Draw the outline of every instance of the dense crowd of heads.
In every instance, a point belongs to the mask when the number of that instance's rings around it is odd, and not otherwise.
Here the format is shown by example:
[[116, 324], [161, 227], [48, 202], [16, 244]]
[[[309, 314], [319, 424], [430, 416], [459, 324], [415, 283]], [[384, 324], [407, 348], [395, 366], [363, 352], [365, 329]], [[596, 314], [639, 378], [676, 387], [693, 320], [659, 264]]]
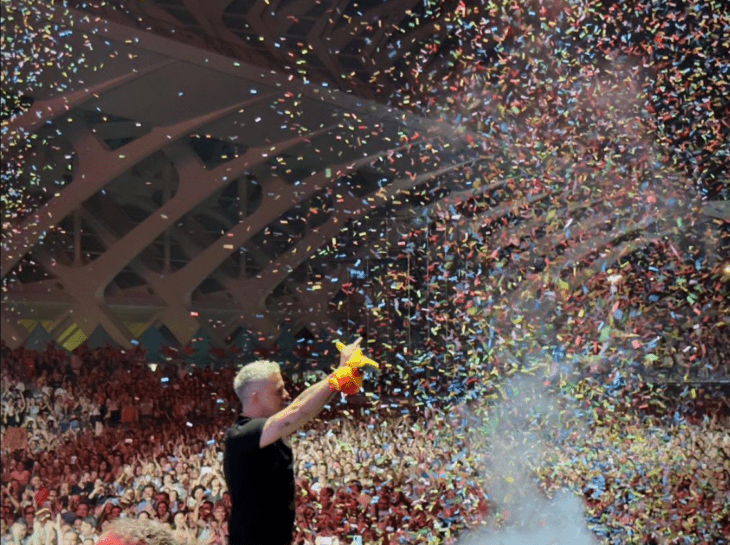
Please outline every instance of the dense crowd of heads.
[[[316, 537], [337, 537], [345, 543], [360, 534], [366, 543], [455, 543], [464, 536], [510, 524], [520, 506], [535, 491], [548, 501], [558, 489], [567, 488], [584, 500], [586, 518], [592, 531], [607, 543], [715, 543], [730, 530], [730, 472], [727, 422], [716, 409], [706, 414], [674, 413], [675, 418], [650, 416], [636, 407], [644, 403], [668, 403], [672, 401], [623, 383], [609, 391], [581, 382], [563, 396], [559, 388], [554, 391], [560, 423], [537, 416], [529, 404], [501, 409], [499, 404], [473, 401], [443, 409], [387, 406], [354, 409], [343, 404], [329, 408], [329, 418], [318, 420], [292, 437], [296, 454], [297, 512], [295, 543], [313, 543]], [[230, 500], [222, 473], [222, 435], [239, 409], [233, 399], [233, 369], [191, 370], [170, 363], [152, 372], [138, 352], [109, 348], [72, 354], [51, 346], [44, 352], [4, 349], [2, 379], [2, 543], [27, 544], [29, 535], [39, 544], [91, 545], [116, 518], [150, 518], [165, 522], [180, 542], [225, 543]], [[494, 444], [508, 445], [509, 457], [520, 458], [532, 448], [524, 445], [528, 433], [532, 446], [539, 435], [539, 457], [506, 497], [499, 493], [504, 470], [495, 466]], [[575, 397], [586, 399], [586, 405], [573, 406]]]

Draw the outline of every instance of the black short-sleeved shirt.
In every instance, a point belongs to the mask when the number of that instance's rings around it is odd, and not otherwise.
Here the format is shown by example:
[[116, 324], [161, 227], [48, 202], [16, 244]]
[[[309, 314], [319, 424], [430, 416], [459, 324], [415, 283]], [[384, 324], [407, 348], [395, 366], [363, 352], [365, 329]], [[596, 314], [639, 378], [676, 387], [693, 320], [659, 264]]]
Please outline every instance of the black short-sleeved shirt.
[[232, 510], [229, 525], [230, 545], [291, 545], [295, 515], [295, 491], [292, 450], [282, 439], [262, 449], [258, 447], [266, 418], [255, 419], [239, 416], [237, 420], [225, 434], [224, 472], [232, 503]]

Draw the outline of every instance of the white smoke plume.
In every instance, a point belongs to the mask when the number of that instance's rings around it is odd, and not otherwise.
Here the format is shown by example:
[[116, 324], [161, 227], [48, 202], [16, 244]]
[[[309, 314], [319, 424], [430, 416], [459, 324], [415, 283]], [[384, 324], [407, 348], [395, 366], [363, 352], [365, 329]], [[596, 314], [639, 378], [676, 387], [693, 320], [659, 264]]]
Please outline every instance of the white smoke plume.
[[486, 491], [497, 512], [491, 514], [490, 529], [465, 536], [458, 545], [595, 545], [599, 542], [587, 526], [582, 499], [573, 492], [565, 490], [550, 493], [550, 497], [540, 488], [534, 469], [545, 466], [551, 443], [559, 433], [566, 431], [580, 434], [587, 433], [574, 420], [566, 421], [560, 417], [568, 412], [562, 400], [558, 400], [547, 392], [538, 378], [517, 377], [504, 384], [503, 389], [506, 399], [496, 406], [488, 408], [484, 416], [483, 445], [483, 469], [485, 473]]

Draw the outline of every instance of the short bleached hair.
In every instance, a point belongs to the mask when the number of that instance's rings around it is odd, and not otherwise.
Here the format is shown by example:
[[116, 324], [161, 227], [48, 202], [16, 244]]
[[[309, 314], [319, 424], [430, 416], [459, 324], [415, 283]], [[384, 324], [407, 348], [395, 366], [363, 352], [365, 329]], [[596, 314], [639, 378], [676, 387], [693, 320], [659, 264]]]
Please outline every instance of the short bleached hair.
[[244, 405], [249, 393], [249, 386], [269, 379], [273, 374], [280, 373], [280, 367], [278, 363], [267, 360], [258, 360], [244, 366], [237, 374], [234, 379], [234, 391]]
[[[180, 545], [171, 529], [167, 527], [162, 523], [158, 521], [150, 519], [122, 519], [121, 518], [113, 521], [105, 531], [103, 535], [97, 542], [100, 545]], [[188, 545], [199, 545], [197, 540], [189, 539], [182, 542]]]

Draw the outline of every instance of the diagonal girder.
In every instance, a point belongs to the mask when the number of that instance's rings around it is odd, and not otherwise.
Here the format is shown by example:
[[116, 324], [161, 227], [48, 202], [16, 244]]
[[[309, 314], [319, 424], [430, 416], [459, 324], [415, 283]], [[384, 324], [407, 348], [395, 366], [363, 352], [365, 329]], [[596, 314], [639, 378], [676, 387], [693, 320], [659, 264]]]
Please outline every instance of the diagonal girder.
[[[377, 128], [381, 122], [394, 123], [407, 132], [414, 130], [427, 134], [429, 138], [446, 137], [449, 141], [460, 140], [459, 131], [442, 123], [427, 120], [349, 95], [314, 85], [286, 74], [279, 74], [234, 62], [224, 56], [191, 47], [140, 29], [133, 43], [128, 43], [129, 28], [118, 24], [119, 19], [104, 20], [79, 13], [71, 9], [67, 18], [57, 11], [47, 17], [49, 21], [57, 22], [61, 19], [76, 20], [73, 26], [81, 32], [94, 32], [99, 38], [111, 41], [119, 52], [119, 58], [135, 57], [138, 51], [154, 53], [158, 62], [161, 55], [174, 60], [157, 67], [181, 61], [229, 76], [235, 89], [240, 85], [254, 89], [269, 89], [276, 87], [276, 96], [284, 91], [298, 97], [321, 104], [324, 114], [328, 108], [334, 113], [354, 112], [363, 126], [373, 125]], [[91, 300], [99, 307], [89, 314], [102, 313], [109, 302], [103, 300], [104, 284], [114, 277], [114, 270], [120, 271], [119, 267], [130, 266], [138, 273], [144, 268], [147, 274], [139, 274], [164, 295], [158, 296], [155, 306], [159, 308], [162, 301], [182, 310], [185, 318], [185, 303], [198, 282], [209, 276], [208, 270], [220, 267], [221, 259], [227, 259], [231, 252], [205, 252], [190, 262], [196, 267], [185, 267], [177, 274], [158, 277], [154, 271], [147, 271], [135, 254], [150, 238], [170, 229], [175, 229], [172, 217], [164, 207], [176, 197], [176, 193], [154, 212], [155, 220], [138, 230], [133, 229], [118, 239], [113, 235], [103, 240], [108, 250], [88, 266], [77, 268], [64, 268], [56, 264], [56, 271], [64, 270], [55, 283], [73, 285], [74, 299], [84, 298]], [[33, 248], [34, 255], [43, 253], [41, 247], [35, 243], [46, 228], [51, 228], [66, 216], [60, 206], [66, 198], [69, 210], [76, 210], [88, 196], [69, 199], [64, 193], [66, 189], [89, 189], [90, 195], [99, 190], [90, 187], [99, 181], [90, 182], [88, 178], [107, 178], [107, 182], [114, 179], [108, 171], [108, 166], [116, 167], [122, 158], [117, 155], [126, 155], [143, 141], [151, 142], [151, 136], [163, 137], [160, 128], [114, 152], [109, 152], [93, 137], [83, 127], [64, 125], [62, 120], [60, 127], [74, 134], [71, 138], [73, 144], [79, 148], [77, 152], [79, 163], [74, 180], [59, 195], [59, 199], [52, 199], [56, 204], [51, 203], [41, 212], [41, 216], [50, 210], [53, 214], [31, 220], [39, 222], [25, 232], [18, 230], [3, 237], [7, 251], [19, 254]], [[260, 231], [256, 225], [264, 225], [277, 216], [277, 211], [286, 210], [295, 203], [300, 202], [321, 188], [326, 189], [333, 182], [326, 174], [319, 179], [313, 178], [297, 186], [287, 186], [274, 179], [263, 188], [265, 193], [263, 207], [273, 205], [274, 211], [270, 214], [261, 213], [247, 219], [227, 233], [233, 237], [219, 239], [212, 246], [220, 247], [231, 242], [233, 248], [248, 240], [254, 234]], [[159, 126], [167, 124], [168, 114], [160, 115], [158, 110], [138, 106], [134, 96], [116, 111], [109, 112], [130, 119], [145, 119], [145, 115], [159, 120], [150, 124]], [[108, 79], [103, 85], [94, 87], [92, 93], [99, 95], [100, 105], [120, 94], [119, 89], [125, 81]], [[334, 230], [334, 223], [325, 223], [304, 238], [304, 245], [316, 246], [317, 237]], [[313, 170], [318, 167], [312, 163], [321, 163], [323, 169], [333, 161], [343, 161], [343, 157], [334, 158], [337, 148], [330, 147], [329, 152], [325, 149], [322, 160], [308, 162], [307, 166]], [[175, 151], [168, 144], [167, 140], [174, 140], [174, 136], [164, 135], [166, 142], [155, 149], [152, 144], [145, 144], [147, 152], [163, 149], [168, 156]], [[224, 123], [207, 125], [216, 138], [222, 135], [216, 131], [237, 130], [233, 121], [229, 126]], [[182, 291], [169, 290], [173, 293], [182, 293], [183, 297], [171, 303], [166, 296], [166, 289], [173, 284], [183, 285]], [[89, 98], [88, 93], [67, 93], [66, 98], [76, 100], [79, 105]], [[302, 261], [293, 254], [281, 257], [281, 263], [291, 265]], [[265, 121], [261, 128], [266, 131], [267, 116], [274, 108], [264, 106], [256, 109], [261, 112]], [[200, 173], [200, 185], [205, 185], [208, 180], [207, 171], [197, 168], [192, 170]], [[212, 0], [215, 6], [214, 10], [220, 12], [228, 4], [223, 0]], [[109, 61], [104, 70], [114, 70], [115, 75], [119, 74], [120, 65]], [[210, 7], [202, 0], [185, 0], [186, 5]], [[139, 289], [128, 289], [129, 294], [136, 293], [143, 296], [149, 287], [145, 286]], [[170, 116], [186, 115], [184, 110], [176, 109], [172, 103]], [[13, 265], [7, 261], [5, 254], [3, 266], [3, 275], [7, 274]], [[158, 222], [161, 214], [168, 215], [170, 226]], [[157, 78], [149, 78], [150, 88], [161, 81], [159, 74]], [[185, 179], [179, 185], [181, 199], [185, 195]], [[68, 313], [87, 312], [79, 307], [73, 306]], [[137, 82], [132, 88], [145, 93], [144, 86]], [[307, 246], [298, 246], [297, 251], [305, 255]], [[128, 295], [126, 291], [122, 296], [115, 295], [115, 300], [120, 301]], [[278, 134], [272, 139], [278, 142], [280, 130], [270, 132]], [[237, 101], [236, 96], [226, 101], [224, 105]], [[174, 213], [187, 207], [175, 205]], [[383, 145], [393, 147], [399, 145], [394, 141]], [[262, 290], [268, 294], [272, 288], [265, 285]], [[185, 124], [181, 123], [169, 127], [174, 130]], [[130, 75], [127, 82], [136, 79], [139, 75]], [[198, 119], [203, 119], [209, 112], [203, 111]], [[22, 255], [15, 255], [9, 261], [21, 259]], [[88, 297], [92, 286], [96, 297]], [[50, 116], [62, 110], [48, 110]], [[114, 225], [113, 220], [108, 223], [112, 233]], [[298, 9], [306, 9], [305, 3], [300, 3]], [[43, 104], [39, 101], [35, 108], [44, 108]], [[209, 259], [210, 263], [199, 265], [204, 259]], [[210, 25], [220, 28], [214, 19]], [[91, 320], [102, 320], [103, 316], [99, 315]], [[115, 194], [112, 198], [121, 199], [125, 197]], [[276, 270], [265, 268], [264, 273]], [[87, 281], [84, 286], [81, 281], [84, 277]], [[344, 168], [357, 168], [354, 164]], [[196, 206], [204, 201], [198, 199]], [[215, 94], [215, 89], [210, 89], [211, 94]], [[311, 151], [304, 150], [304, 156]], [[200, 329], [196, 323], [194, 330]], [[98, 81], [95, 76], [91, 81]], [[339, 3], [344, 7], [347, 3]], [[334, 165], [333, 170], [340, 167]], [[370, 155], [376, 152], [368, 151]], [[246, 130], [252, 129], [247, 125]], [[293, 2], [286, 5], [293, 6]], [[147, 79], [142, 83], [147, 84]]]
[[261, 332], [270, 337], [275, 337], [279, 326], [265, 307], [265, 299], [272, 289], [282, 282], [295, 268], [308, 259], [327, 239], [336, 235], [342, 227], [337, 217], [333, 217], [317, 228], [312, 230], [289, 251], [271, 263], [254, 278], [241, 282], [231, 280], [226, 283], [229, 292], [246, 309], [242, 312], [241, 320], [249, 330]]

